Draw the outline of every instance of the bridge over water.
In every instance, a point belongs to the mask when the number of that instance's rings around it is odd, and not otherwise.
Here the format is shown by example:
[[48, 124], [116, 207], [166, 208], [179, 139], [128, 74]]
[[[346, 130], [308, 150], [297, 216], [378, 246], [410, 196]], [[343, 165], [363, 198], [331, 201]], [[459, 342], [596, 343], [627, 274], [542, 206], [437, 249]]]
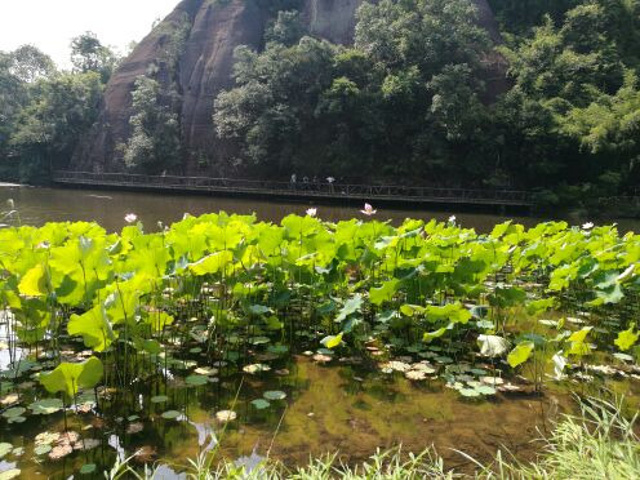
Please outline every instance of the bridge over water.
[[384, 202], [418, 206], [423, 205], [441, 205], [450, 204], [492, 207], [508, 207], [527, 209], [534, 205], [530, 192], [515, 190], [497, 190], [425, 187], [390, 185], [371, 185], [344, 183], [312, 182], [297, 181], [296, 183], [265, 180], [258, 180], [165, 175], [157, 176], [122, 173], [103, 173], [68, 171], [55, 171], [53, 178], [55, 183], [60, 185], [137, 190], [197, 193], [216, 195], [260, 197], [269, 197], [287, 199], [338, 201], [345, 200], [368, 202]]

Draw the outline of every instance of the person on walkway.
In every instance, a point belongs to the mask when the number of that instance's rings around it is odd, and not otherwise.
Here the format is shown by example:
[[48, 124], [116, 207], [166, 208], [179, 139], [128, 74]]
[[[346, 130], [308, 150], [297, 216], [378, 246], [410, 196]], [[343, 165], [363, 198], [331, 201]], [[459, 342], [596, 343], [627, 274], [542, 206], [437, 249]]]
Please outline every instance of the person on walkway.
[[297, 176], [294, 172], [291, 176], [290, 181], [290, 188], [293, 190], [297, 189], [296, 188]]
[[335, 178], [331, 176], [330, 176], [326, 178], [326, 180], [329, 185], [329, 189], [331, 193], [334, 193], [334, 188], [333, 183], [335, 182]]

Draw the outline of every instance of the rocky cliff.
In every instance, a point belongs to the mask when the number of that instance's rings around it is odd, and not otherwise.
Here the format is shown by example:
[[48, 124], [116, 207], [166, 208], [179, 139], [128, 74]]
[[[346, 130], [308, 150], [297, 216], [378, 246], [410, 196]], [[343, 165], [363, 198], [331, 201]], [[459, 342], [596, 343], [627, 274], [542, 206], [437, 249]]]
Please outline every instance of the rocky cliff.
[[[141, 41], [112, 77], [106, 89], [99, 119], [72, 159], [71, 169], [89, 171], [122, 171], [124, 167], [119, 146], [127, 141], [130, 134], [131, 96], [136, 78], [146, 73], [152, 64], [162, 68], [177, 31], [186, 28], [186, 37], [171, 65], [164, 81], [173, 84], [180, 98], [180, 119], [185, 155], [182, 172], [205, 174], [200, 165], [202, 159], [223, 158], [231, 147], [216, 139], [212, 120], [213, 102], [219, 92], [232, 86], [233, 51], [237, 45], [248, 45], [259, 50], [269, 18], [268, 10], [260, 0], [182, 0], [172, 13]], [[302, 0], [302, 16], [307, 32], [335, 43], [348, 44], [353, 40], [356, 10], [364, 0]], [[495, 41], [500, 42], [498, 29], [487, 0], [474, 0], [480, 12], [480, 20]], [[493, 89], [500, 89], [504, 78], [499, 67]]]

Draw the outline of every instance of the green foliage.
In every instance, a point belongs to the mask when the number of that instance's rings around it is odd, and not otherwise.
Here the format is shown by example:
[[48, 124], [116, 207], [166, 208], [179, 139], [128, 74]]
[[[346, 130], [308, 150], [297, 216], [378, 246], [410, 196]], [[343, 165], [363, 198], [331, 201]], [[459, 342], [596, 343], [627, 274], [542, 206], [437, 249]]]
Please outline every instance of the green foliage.
[[[630, 350], [638, 343], [634, 303], [640, 284], [637, 263], [640, 253], [640, 237], [632, 233], [620, 237], [614, 227], [576, 228], [561, 222], [543, 223], [529, 229], [509, 222], [496, 226], [490, 234], [480, 234], [453, 224], [407, 220], [397, 229], [378, 221], [329, 223], [310, 216], [288, 216], [278, 225], [256, 222], [256, 217], [220, 214], [186, 218], [160, 233], [143, 234], [141, 225], [125, 227], [120, 234], [109, 234], [93, 223], [54, 223], [41, 227], [11, 227], [0, 229], [0, 301], [14, 313], [19, 341], [29, 345], [55, 341], [65, 331], [101, 357], [112, 358], [121, 370], [113, 381], [125, 382], [137, 373], [129, 358], [134, 355], [164, 356], [167, 362], [167, 338], [185, 337], [197, 341], [193, 354], [207, 350], [230, 362], [238, 360], [242, 347], [277, 357], [295, 347], [291, 342], [309, 341], [324, 360], [336, 348], [364, 351], [372, 340], [394, 352], [448, 349], [436, 358], [451, 363], [451, 344], [492, 359], [505, 358], [514, 369], [532, 357], [556, 353], [556, 361], [569, 371], [568, 361], [584, 361], [596, 350], [605, 353]], [[583, 319], [539, 322], [545, 329], [531, 329], [539, 315], [551, 309], [585, 312]], [[210, 370], [201, 368], [188, 377], [189, 385], [203, 385]], [[265, 371], [271, 367], [262, 363], [245, 366], [246, 373]], [[55, 376], [76, 378], [80, 373], [63, 368]], [[66, 391], [69, 384], [44, 375]], [[473, 395], [487, 395], [472, 385]]]
[[484, 30], [475, 24], [475, 9], [468, 0], [364, 3], [359, 10], [354, 49], [307, 37], [300, 38], [296, 12], [280, 12], [276, 21], [266, 34], [267, 46], [260, 54], [242, 46], [237, 49], [234, 73], [236, 88], [222, 93], [216, 98], [214, 120], [218, 136], [240, 143], [243, 150], [243, 161], [252, 171], [283, 175], [298, 170], [314, 175], [366, 175], [376, 171], [382, 176], [394, 176], [411, 171], [420, 175], [440, 164], [437, 155], [453, 155], [441, 138], [442, 133], [453, 142], [466, 142], [474, 135], [482, 116], [474, 115], [484, 109], [477, 97], [482, 90], [481, 82], [472, 80], [483, 69], [481, 58], [489, 50], [489, 42]]
[[132, 128], [132, 132], [127, 143], [121, 146], [124, 161], [128, 168], [156, 174], [180, 164], [181, 158], [179, 117], [176, 111], [178, 100], [174, 92], [164, 90], [158, 80], [145, 76], [141, 76], [136, 79], [135, 88], [132, 94], [132, 108], [133, 114], [130, 118], [129, 122]]
[[513, 369], [520, 365], [527, 361], [530, 357], [534, 349], [534, 342], [525, 341], [518, 344], [508, 355], [507, 360], [509, 364]]
[[116, 59], [113, 54], [92, 35], [86, 34], [74, 40], [74, 63], [78, 65], [73, 72], [59, 72], [51, 59], [33, 46], [23, 46], [12, 52], [0, 52], [0, 145], [0, 176], [5, 179], [27, 182], [47, 182], [52, 170], [66, 167], [80, 141], [96, 120], [104, 86]]
[[[328, 173], [358, 179], [394, 178], [405, 184], [413, 179], [437, 179], [438, 185], [445, 183], [498, 187], [541, 188], [536, 198], [543, 205], [579, 203], [591, 204], [598, 197], [616, 195], [635, 185], [638, 174], [635, 110], [638, 89], [634, 71], [638, 64], [637, 44], [640, 33], [638, 0], [495, 1], [491, 3], [508, 32], [506, 45], [495, 52], [473, 3], [467, 0], [445, 1], [398, 1], [364, 2], [358, 11], [354, 47], [348, 48], [305, 37], [300, 40], [296, 11], [281, 11], [266, 35], [266, 49], [258, 53], [241, 46], [236, 53], [235, 75], [236, 87], [217, 96], [214, 117], [217, 135], [240, 146], [243, 155], [228, 160], [256, 175], [288, 176], [294, 171], [323, 177]], [[505, 58], [508, 62], [512, 87], [496, 85]]]
[[71, 45], [71, 60], [75, 70], [82, 73], [93, 72], [99, 73], [103, 83], [107, 83], [117, 64], [118, 59], [114, 52], [106, 46], [104, 46], [93, 32], [85, 32], [85, 33], [73, 39]]
[[48, 79], [40, 79], [30, 86], [29, 99], [17, 119], [10, 142], [17, 154], [21, 157], [26, 171], [21, 175], [29, 179], [66, 166], [80, 140], [93, 124], [97, 116], [97, 111], [103, 88], [99, 74], [92, 72], [81, 74], [59, 73]]
[[51, 372], [40, 375], [39, 379], [41, 384], [51, 393], [61, 392], [65, 394], [70, 398], [75, 396], [81, 388], [92, 388], [96, 386], [102, 378], [103, 374], [103, 366], [101, 361], [97, 357], [92, 357], [82, 363], [62, 363]]

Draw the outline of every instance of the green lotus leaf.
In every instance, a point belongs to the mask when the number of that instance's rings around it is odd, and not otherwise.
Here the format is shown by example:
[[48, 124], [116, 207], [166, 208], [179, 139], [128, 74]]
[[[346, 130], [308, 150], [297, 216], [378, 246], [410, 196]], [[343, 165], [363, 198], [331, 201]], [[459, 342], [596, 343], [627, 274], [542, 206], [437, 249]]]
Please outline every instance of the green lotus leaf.
[[344, 332], [342, 332], [335, 336], [330, 335], [324, 338], [321, 342], [327, 349], [333, 349], [337, 347], [342, 344], [343, 340], [343, 336]]
[[92, 357], [81, 363], [62, 363], [54, 370], [48, 373], [40, 375], [39, 381], [49, 393], [53, 393], [62, 392], [69, 397], [73, 397], [81, 388], [93, 388], [99, 383], [103, 376], [104, 369], [101, 361], [97, 357]]
[[185, 378], [185, 383], [190, 386], [200, 386], [204, 385], [208, 383], [208, 377], [204, 375], [191, 375]]
[[176, 419], [181, 415], [181, 412], [174, 410], [169, 410], [167, 411], [166, 411], [161, 414], [162, 418], [171, 420]]
[[263, 393], [263, 397], [268, 400], [282, 400], [286, 398], [287, 396], [285, 392], [279, 391], [267, 391]]
[[519, 343], [507, 356], [507, 361], [512, 368], [515, 368], [525, 362], [529, 359], [534, 349], [534, 343], [529, 341]]
[[31, 410], [34, 415], [49, 415], [59, 411], [64, 408], [63, 402], [59, 399], [55, 398], [47, 398], [49, 399], [44, 399], [34, 402], [29, 405], [29, 409]]
[[268, 408], [271, 405], [270, 402], [264, 399], [256, 399], [251, 402], [251, 403], [256, 409], [261, 410]]
[[79, 335], [83, 337], [84, 342], [87, 347], [99, 352], [106, 350], [117, 337], [116, 332], [113, 330], [105, 309], [102, 305], [98, 305], [82, 315], [72, 315], [69, 321], [67, 328], [69, 335], [74, 336]]
[[13, 450], [13, 446], [9, 443], [3, 442], [4, 443], [0, 443], [0, 459], [2, 459], [3, 458]]

